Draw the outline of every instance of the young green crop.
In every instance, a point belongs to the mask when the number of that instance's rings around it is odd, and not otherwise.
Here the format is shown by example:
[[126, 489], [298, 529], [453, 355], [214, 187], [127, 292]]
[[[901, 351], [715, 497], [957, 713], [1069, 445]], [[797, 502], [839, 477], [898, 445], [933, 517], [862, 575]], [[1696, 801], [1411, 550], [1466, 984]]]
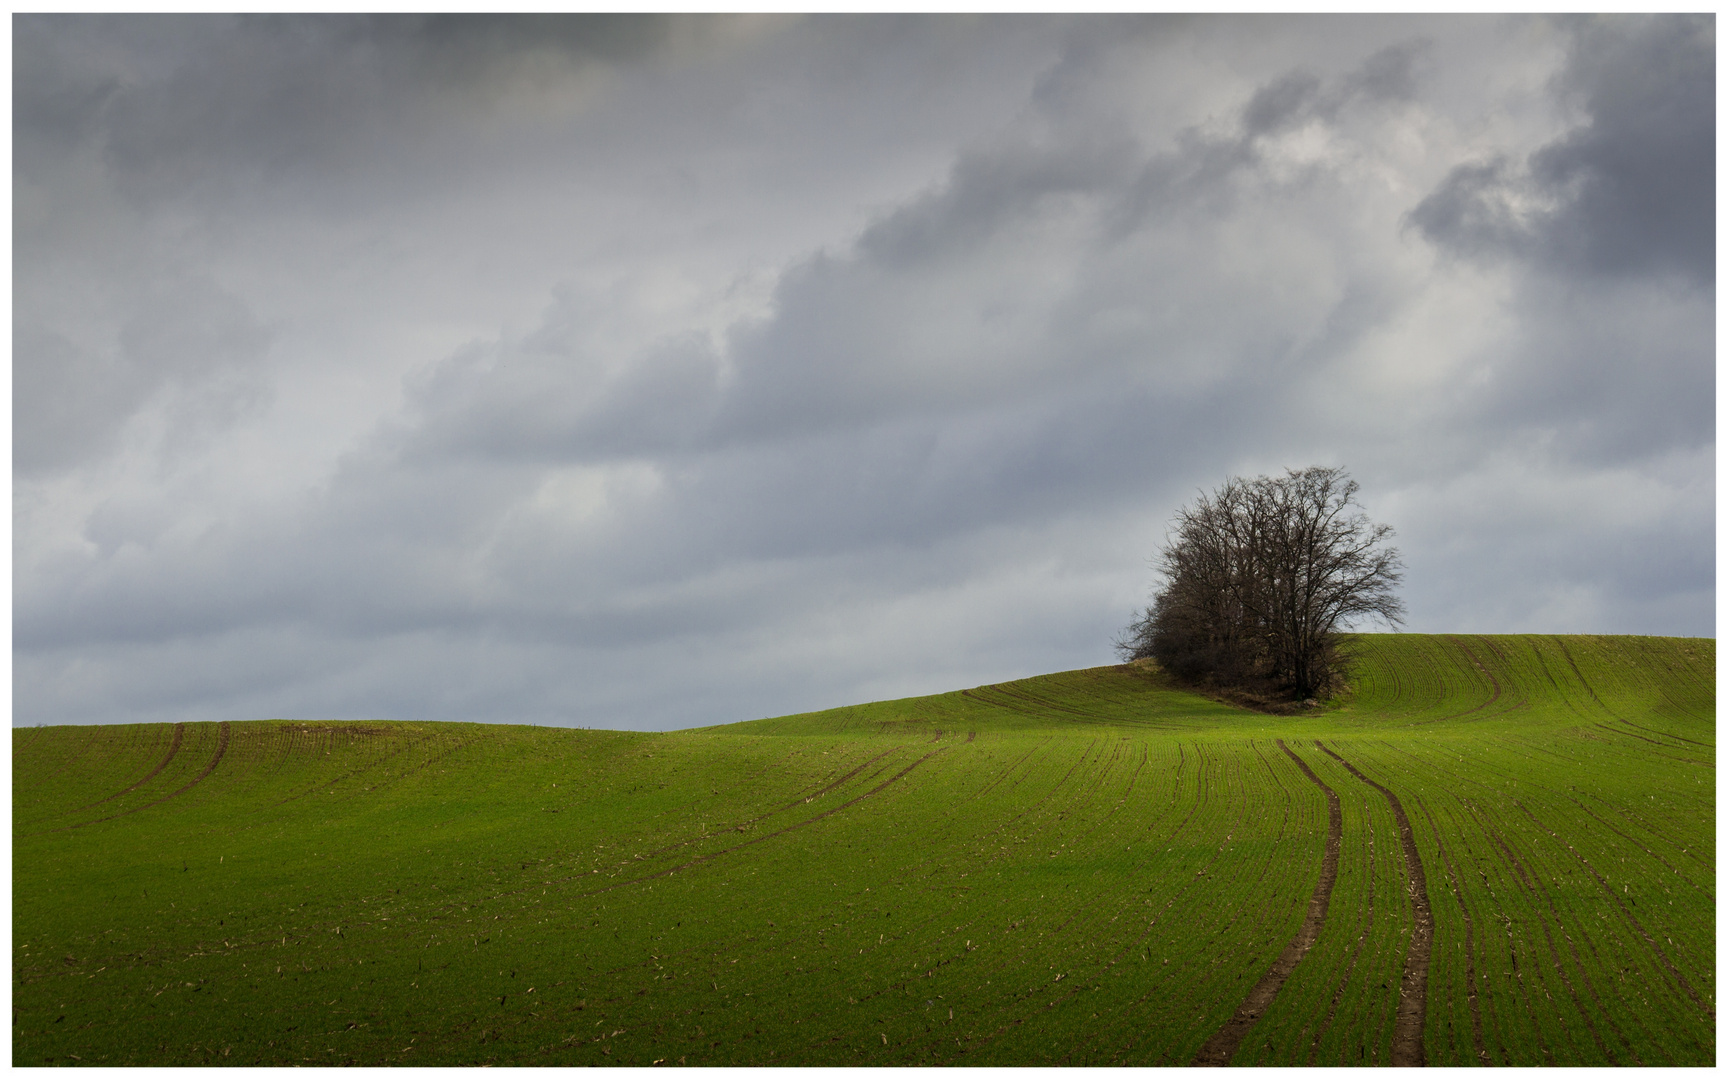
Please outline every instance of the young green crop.
[[1428, 1064], [1705, 1064], [1714, 1062], [1714, 642], [1697, 639], [1363, 636], [1352, 691], [1313, 715], [1272, 718], [1178, 691], [1141, 666], [1090, 669], [934, 696], [663, 735], [459, 724], [269, 722], [14, 730], [14, 1064], [1186, 1064], [1231, 1016], [1302, 926], [1326, 850], [1328, 803], [1278, 739], [1339, 796], [1344, 828], [1337, 876], [1320, 934], [1235, 1051], [1236, 1064], [1388, 1063], [1413, 923], [1412, 877], [1384, 786], [1407, 812], [1433, 918], [1421, 1046]]

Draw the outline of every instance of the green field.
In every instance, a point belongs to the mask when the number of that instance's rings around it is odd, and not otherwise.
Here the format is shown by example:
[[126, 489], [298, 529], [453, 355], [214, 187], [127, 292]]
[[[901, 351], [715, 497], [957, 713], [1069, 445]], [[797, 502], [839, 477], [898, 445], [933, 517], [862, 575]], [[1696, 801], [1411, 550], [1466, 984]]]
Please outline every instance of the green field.
[[[1351, 692], [1311, 717], [1254, 714], [1174, 689], [1146, 667], [1098, 667], [940, 695], [683, 732], [648, 734], [473, 724], [285, 721], [15, 729], [13, 763], [14, 1064], [1187, 1064], [1215, 1038], [1302, 928], [1323, 877], [1334, 792], [1341, 824], [1323, 922], [1262, 1015], [1233, 1021], [1242, 1036], [1224, 1050], [1235, 1065], [1382, 1064], [1415, 1052], [1429, 1065], [1714, 1064], [1714, 641], [1706, 638], [1364, 635]], [[1389, 792], [1410, 822], [1407, 852]]]

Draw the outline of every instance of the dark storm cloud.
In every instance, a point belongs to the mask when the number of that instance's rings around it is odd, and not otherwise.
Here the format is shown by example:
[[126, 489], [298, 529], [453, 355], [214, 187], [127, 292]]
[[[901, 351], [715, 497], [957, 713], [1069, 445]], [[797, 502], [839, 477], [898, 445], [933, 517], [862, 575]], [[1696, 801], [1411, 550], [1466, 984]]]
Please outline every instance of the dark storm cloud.
[[1588, 117], [1580, 126], [1519, 162], [1503, 157], [1460, 164], [1411, 213], [1411, 222], [1430, 240], [1466, 254], [1512, 253], [1539, 261], [1558, 273], [1588, 272], [1608, 275], [1677, 274], [1705, 287], [1714, 283], [1715, 131], [1714, 19], [1703, 15], [1671, 18], [1596, 17], [1575, 24], [1567, 67], [1557, 79], [1557, 90]]
[[[1150, 586], [1145, 564], [1174, 508], [1227, 475], [1322, 462], [1352, 466], [1372, 513], [1400, 529], [1415, 629], [1709, 631], [1713, 593], [1713, 304], [1699, 289], [1672, 289], [1674, 243], [1636, 252], [1610, 222], [1656, 211], [1628, 131], [1668, 107], [1684, 118], [1647, 146], [1691, 169], [1672, 132], [1694, 131], [1696, 78], [1633, 79], [1636, 57], [1695, 56], [1696, 21], [882, 19], [462, 21], [229, 18], [22, 20], [17, 163], [15, 661], [22, 721], [358, 714], [668, 727], [932, 690], [1109, 659], [1108, 640]], [[1554, 247], [1564, 221], [1590, 232], [1588, 251]]]
[[464, 97], [484, 106], [512, 90], [543, 88], [593, 65], [639, 62], [666, 42], [670, 22], [653, 15], [511, 16], [445, 15], [79, 17], [24, 15], [15, 20], [14, 124], [18, 139], [51, 141], [96, 136], [115, 171], [152, 196], [176, 195], [173, 185], [194, 183], [205, 197], [243, 183], [301, 175], [308, 170], [351, 167], [379, 140], [402, 150], [401, 132], [423, 136], [425, 125], [472, 119], [448, 107]]
[[667, 42], [672, 22], [668, 17], [650, 14], [594, 14], [578, 15], [532, 15], [443, 14], [364, 16], [364, 32], [387, 49], [406, 51], [426, 72], [426, 81], [443, 85], [447, 79], [466, 81], [495, 77], [497, 72], [514, 70], [544, 54], [570, 64], [592, 60], [616, 62], [639, 60]]

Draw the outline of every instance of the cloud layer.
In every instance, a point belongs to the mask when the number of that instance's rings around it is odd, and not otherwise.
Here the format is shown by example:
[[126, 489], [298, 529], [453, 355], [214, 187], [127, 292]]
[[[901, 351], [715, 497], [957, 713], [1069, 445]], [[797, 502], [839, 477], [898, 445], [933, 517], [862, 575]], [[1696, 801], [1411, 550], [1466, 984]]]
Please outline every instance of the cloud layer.
[[839, 18], [44, 18], [15, 25], [14, 712], [18, 724], [292, 716], [388, 716], [653, 728], [715, 723], [1110, 661], [1109, 640], [1152, 585], [1146, 565], [1176, 507], [1227, 476], [1328, 462], [1353, 469], [1371, 515], [1398, 528], [1412, 630], [1714, 634], [1714, 19]]

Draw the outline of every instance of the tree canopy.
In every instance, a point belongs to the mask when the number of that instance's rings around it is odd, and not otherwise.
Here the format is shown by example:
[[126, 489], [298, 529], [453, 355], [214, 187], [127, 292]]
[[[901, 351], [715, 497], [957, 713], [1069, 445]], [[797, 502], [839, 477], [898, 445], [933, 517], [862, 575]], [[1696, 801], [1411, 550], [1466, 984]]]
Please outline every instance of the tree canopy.
[[1307, 700], [1331, 689], [1342, 676], [1341, 630], [1367, 618], [1400, 626], [1404, 608], [1395, 592], [1402, 570], [1397, 549], [1386, 544], [1392, 527], [1370, 521], [1355, 498], [1359, 486], [1342, 467], [1311, 467], [1279, 477], [1234, 478], [1179, 512], [1157, 562], [1164, 585], [1116, 643], [1125, 660], [1151, 657], [1172, 674], [1189, 681]]

